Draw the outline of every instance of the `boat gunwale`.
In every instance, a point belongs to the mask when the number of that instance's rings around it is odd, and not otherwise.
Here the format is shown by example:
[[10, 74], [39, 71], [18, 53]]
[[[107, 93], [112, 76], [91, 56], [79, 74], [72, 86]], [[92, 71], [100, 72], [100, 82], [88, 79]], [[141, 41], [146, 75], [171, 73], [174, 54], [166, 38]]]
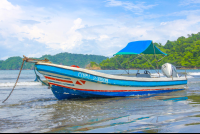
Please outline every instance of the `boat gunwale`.
[[183, 81], [188, 79], [186, 78], [172, 78], [174, 79], [170, 78], [154, 78], [150, 77], [152, 78], [135, 77], [131, 77], [121, 76], [109, 74], [104, 73], [95, 71], [82, 68], [71, 67], [66, 65], [59, 65], [51, 63], [37, 62], [36, 65], [44, 65], [48, 66], [57, 67], [63, 69], [67, 69], [73, 71], [77, 71], [81, 72], [86, 73], [100, 77], [108, 79], [120, 80], [133, 81], [139, 81], [154, 82], [159, 81], [157, 82], [174, 81]]
[[[112, 85], [116, 86], [120, 86], [124, 87], [122, 86], [137, 87], [144, 87], [142, 86], [137, 85], [133, 84], [135, 85], [125, 84], [117, 84], [114, 82], [110, 82], [106, 83], [108, 82], [96, 81], [91, 79], [83, 78], [71, 75], [64, 74], [58, 73], [56, 73], [56, 76], [54, 76], [52, 74], [52, 78], [56, 77], [54, 78], [58, 77], [57, 76], [58, 75], [64, 78], [67, 76], [68, 77], [72, 77], [77, 79], [81, 79], [87, 81], [98, 83]], [[39, 72], [44, 75], [47, 76], [48, 76], [48, 75], [49, 73], [54, 74], [53, 72], [40, 69], [39, 68]], [[136, 81], [125, 80], [126, 81], [129, 82], [142, 82], [149, 83], [158, 82], [160, 83], [164, 81]], [[180, 83], [178, 84], [172, 84], [175, 85], [185, 85], [188, 83]], [[149, 85], [146, 87], [157, 87], [157, 83], [156, 85]], [[169, 86], [168, 84], [166, 85], [158, 85], [161, 86]], [[165, 81], [166, 82], [173, 82], [171, 81]], [[180, 82], [178, 81], [172, 81], [175, 82]], [[112, 80], [114, 79], [109, 79]], [[46, 74], [47, 72], [48, 74]], [[121, 80], [123, 81], [125, 81], [123, 80]], [[182, 80], [181, 82], [183, 82]]]

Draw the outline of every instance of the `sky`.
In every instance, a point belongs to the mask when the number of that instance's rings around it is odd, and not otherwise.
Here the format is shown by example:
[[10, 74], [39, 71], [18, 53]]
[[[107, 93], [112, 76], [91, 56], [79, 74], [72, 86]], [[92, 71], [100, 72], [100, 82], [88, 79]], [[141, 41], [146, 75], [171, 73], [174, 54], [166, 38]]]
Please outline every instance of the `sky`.
[[16, 56], [39, 57], [46, 54], [54, 55], [63, 52], [82, 54], [88, 54], [101, 55], [110, 57], [126, 46], [129, 42], [141, 40], [150, 40], [164, 45], [168, 40], [173, 41], [182, 36], [187, 37], [188, 34], [195, 34], [200, 32], [200, 0], [0, 0], [0, 60], [5, 60], [10, 57]]

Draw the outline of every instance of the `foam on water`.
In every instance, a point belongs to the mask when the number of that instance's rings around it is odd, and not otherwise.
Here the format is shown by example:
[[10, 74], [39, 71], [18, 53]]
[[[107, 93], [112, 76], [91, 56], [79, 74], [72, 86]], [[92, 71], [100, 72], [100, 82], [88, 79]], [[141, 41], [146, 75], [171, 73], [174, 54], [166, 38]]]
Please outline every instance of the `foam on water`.
[[200, 83], [200, 81], [191, 81], [187, 83], [194, 83], [192, 84], [196, 83]]
[[187, 78], [195, 78], [193, 76], [187, 75]]
[[[103, 98], [91, 98], [66, 100], [58, 101], [54, 96], [51, 90], [49, 90], [47, 86], [42, 86], [41, 82], [34, 82], [35, 78], [34, 70], [23, 70], [19, 80], [18, 86], [7, 101], [5, 103], [1, 103], [9, 94], [15, 83], [19, 71], [0, 71], [0, 112], [1, 110], [0, 119], [0, 131], [3, 132], [28, 133], [49, 132], [69, 132], [86, 132], [91, 133], [106, 132], [104, 133], [113, 132], [141, 132], [145, 133], [152, 132], [174, 132], [178, 133], [187, 132], [198, 132], [199, 126], [200, 100], [199, 102], [200, 92], [199, 86], [200, 80], [200, 70], [187, 70], [188, 85], [188, 89], [180, 91], [168, 93], [158, 94], [147, 96], [123, 97]], [[115, 71], [119, 74], [123, 71], [119, 70], [108, 70], [103, 70], [100, 72], [112, 74]], [[159, 76], [156, 72], [151, 72], [152, 76]], [[131, 73], [137, 73], [137, 70], [132, 70]], [[181, 69], [183, 73], [179, 73], [185, 78], [184, 72]], [[161, 72], [160, 76], [165, 77]]]
[[199, 75], [200, 77], [200, 72], [189, 72], [188, 75], [196, 75], [194, 76]]
[[[19, 82], [18, 81], [17, 86], [38, 86], [36, 85], [40, 86], [43, 85], [39, 82]], [[13, 82], [7, 82], [5, 83], [0, 83], [0, 87], [10, 87], [14, 86], [15, 83]]]

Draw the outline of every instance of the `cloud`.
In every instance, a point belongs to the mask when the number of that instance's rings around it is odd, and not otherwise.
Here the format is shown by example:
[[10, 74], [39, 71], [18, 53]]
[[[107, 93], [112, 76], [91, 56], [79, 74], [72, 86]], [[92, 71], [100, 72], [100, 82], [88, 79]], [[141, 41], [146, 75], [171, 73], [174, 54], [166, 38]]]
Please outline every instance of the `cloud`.
[[143, 12], [143, 11], [151, 8], [157, 5], [145, 5], [145, 2], [138, 2], [135, 4], [131, 2], [125, 1], [109, 0], [107, 0], [107, 2], [106, 6], [109, 7], [115, 7], [120, 6], [126, 9], [127, 10], [129, 10], [135, 13], [135, 14], [139, 14]]
[[200, 10], [198, 9], [194, 10], [184, 10], [177, 12], [170, 13], [165, 16], [184, 16], [195, 15], [199, 15], [200, 14]]
[[[109, 21], [113, 25], [98, 25], [89, 27], [85, 27], [81, 29], [78, 30], [84, 40], [82, 44], [80, 45], [81, 49], [77, 49], [76, 52], [81, 52], [82, 49], [83, 51], [85, 46], [88, 50], [92, 50], [95, 53], [99, 53], [107, 56], [111, 56], [118, 51], [124, 47], [128, 44], [128, 42], [140, 40], [153, 40], [153, 42], [161, 43], [164, 45], [167, 41], [168, 40], [176, 40], [178, 37], [183, 36], [187, 36], [187, 34], [196, 33], [200, 31], [200, 16], [198, 15], [192, 14], [188, 14], [185, 19], [179, 19], [163, 22], [155, 23], [157, 22], [148, 22], [148, 23], [143, 20], [137, 21], [137, 23], [134, 23], [134, 19], [129, 21], [133, 22], [133, 24], [119, 23], [119, 21], [113, 19], [113, 22]], [[107, 37], [102, 40], [100, 39], [103, 37]], [[95, 45], [96, 47], [93, 46]]]
[[1, 0], [0, 9], [0, 22], [7, 20], [10, 20], [18, 18], [22, 11], [20, 7], [18, 5], [16, 6], [12, 5], [11, 3], [6, 0]]
[[28, 24], [33, 25], [41, 22], [33, 20], [21, 20], [19, 21], [23, 24]]
[[161, 22], [160, 25], [166, 25], [168, 23], [166, 22]]
[[[158, 14], [138, 15], [137, 17], [124, 13], [113, 17], [109, 13], [93, 10], [91, 15], [88, 8], [87, 10], [88, 15], [85, 17], [86, 13], [82, 13], [79, 11], [73, 12], [53, 11], [43, 7], [28, 7], [29, 11], [27, 8], [16, 5], [15, 6], [6, 0], [2, 0], [0, 7], [0, 59], [12, 56], [20, 56], [24, 55], [29, 56], [39, 57], [45, 54], [56, 54], [62, 52], [89, 54], [94, 54], [107, 56], [111, 56], [127, 45], [130, 41], [145, 40], [152, 40], [159, 43], [165, 44], [167, 40], [175, 40], [181, 36], [187, 36], [187, 34], [196, 33], [200, 31], [200, 17], [198, 9], [189, 11], [185, 10], [177, 12], [165, 14]], [[106, 8], [115, 6], [116, 7], [122, 7], [136, 13], [140, 13], [147, 9], [151, 8], [156, 5], [146, 5], [142, 2], [134, 4], [126, 1], [109, 0], [107, 3]], [[185, 16], [180, 19], [177, 18], [169, 20], [162, 19], [166, 17], [168, 18], [175, 16]], [[84, 12], [84, 9], [80, 10]], [[139, 12], [136, 12], [137, 8]], [[159, 21], [160, 17], [162, 21]]]
[[[47, 48], [52, 49], [58, 50], [65, 51], [72, 48], [76, 45], [80, 44], [82, 39], [81, 36], [76, 30], [83, 27], [82, 23], [81, 25], [82, 19], [80, 18], [72, 19], [72, 18], [65, 15], [66, 14], [61, 14], [64, 16], [54, 16], [49, 12], [44, 11], [42, 8], [31, 9], [27, 12], [22, 9], [17, 5], [17, 6], [12, 5], [11, 3], [5, 0], [1, 0], [0, 13], [0, 30], [1, 28], [0, 34], [2, 37], [8, 40], [9, 39], [17, 38], [18, 40], [22, 42], [26, 39], [39, 42], [40, 43], [44, 44]], [[13, 44], [6, 44], [6, 42], [5, 42], [1, 44], [0, 45], [7, 45], [7, 47], [12, 48], [16, 47], [17, 43]], [[23, 44], [24, 43], [22, 43], [21, 48]], [[35, 16], [37, 17], [32, 17]], [[47, 17], [50, 16], [52, 17]]]
[[[187, 37], [187, 34], [196, 33], [198, 33], [200, 30], [200, 15], [188, 15], [186, 19], [180, 19], [164, 22], [162, 22], [160, 26], [155, 26], [155, 28], [150, 31], [149, 31], [148, 35], [150, 35], [147, 37], [156, 36], [157, 36], [157, 40], [156, 37], [152, 37], [155, 41], [160, 42], [163, 44], [165, 44], [167, 40], [171, 40], [171, 41], [175, 40], [179, 37], [183, 36]], [[150, 34], [151, 32], [151, 36]]]
[[182, 0], [179, 5], [182, 6], [187, 6], [193, 4], [200, 4], [200, 0]]

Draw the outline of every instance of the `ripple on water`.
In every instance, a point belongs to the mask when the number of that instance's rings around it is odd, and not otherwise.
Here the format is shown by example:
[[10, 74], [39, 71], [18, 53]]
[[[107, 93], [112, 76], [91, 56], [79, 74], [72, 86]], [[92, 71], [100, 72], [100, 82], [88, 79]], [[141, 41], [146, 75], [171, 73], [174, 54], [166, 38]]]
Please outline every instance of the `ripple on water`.
[[[188, 83], [188, 89], [186, 90], [169, 93], [154, 95], [144, 96], [126, 97], [104, 98], [77, 99], [58, 101], [53, 95], [51, 91], [46, 86], [38, 85], [21, 85], [17, 86], [10, 98], [4, 103], [0, 103], [0, 128], [1, 132], [96, 132], [138, 132], [198, 132], [200, 121], [199, 123], [200, 111], [200, 94], [199, 90], [200, 84], [200, 80], [198, 75], [191, 74], [192, 78], [189, 78]], [[0, 87], [0, 101], [2, 102], [7, 96], [11, 90], [12, 87]], [[33, 73], [29, 71], [28, 73]]]

